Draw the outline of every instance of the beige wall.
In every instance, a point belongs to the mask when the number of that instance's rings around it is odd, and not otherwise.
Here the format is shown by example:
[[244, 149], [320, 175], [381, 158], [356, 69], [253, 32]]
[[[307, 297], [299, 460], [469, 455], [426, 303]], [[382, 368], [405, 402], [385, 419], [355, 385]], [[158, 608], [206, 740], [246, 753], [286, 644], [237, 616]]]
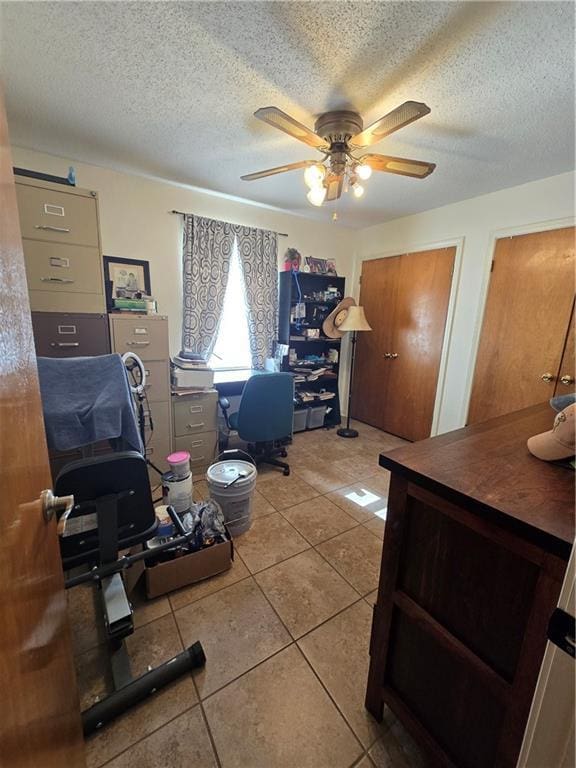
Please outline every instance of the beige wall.
[[566, 173], [471, 199], [362, 230], [358, 236], [354, 286], [357, 291], [362, 260], [454, 243], [458, 246], [458, 261], [454, 274], [448, 331], [436, 404], [435, 421], [436, 432], [441, 433], [463, 426], [466, 419], [469, 396], [495, 237], [574, 224], [574, 173]]
[[13, 147], [14, 165], [62, 176], [67, 175], [69, 165], [75, 166], [78, 186], [99, 192], [100, 223], [104, 254], [150, 261], [152, 291], [158, 301], [159, 311], [169, 317], [171, 354], [177, 353], [180, 348], [182, 293], [181, 266], [181, 217], [169, 214], [174, 209], [228, 221], [288, 233], [288, 238], [279, 238], [279, 258], [281, 262], [287, 247], [296, 247], [302, 255], [336, 259], [338, 273], [349, 278], [353, 271], [355, 232], [334, 224], [314, 222], [301, 217], [171, 183], [128, 174], [20, 148]]

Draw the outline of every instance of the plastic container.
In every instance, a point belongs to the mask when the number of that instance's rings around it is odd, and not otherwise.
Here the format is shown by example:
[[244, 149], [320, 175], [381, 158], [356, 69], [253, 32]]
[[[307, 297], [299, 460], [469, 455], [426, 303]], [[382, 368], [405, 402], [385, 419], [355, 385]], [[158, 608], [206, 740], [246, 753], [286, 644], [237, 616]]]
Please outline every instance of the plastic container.
[[307, 416], [307, 409], [302, 409], [300, 410], [294, 410], [293, 421], [293, 431], [294, 433], [306, 430]]
[[232, 536], [239, 535], [251, 528], [252, 500], [256, 484], [257, 472], [256, 467], [250, 462], [238, 460], [216, 462], [208, 468], [206, 475], [210, 496], [221, 506], [226, 523]]
[[166, 460], [168, 463], [173, 474], [177, 477], [184, 477], [190, 473], [190, 453], [186, 451], [179, 451], [169, 455]]
[[313, 406], [308, 409], [307, 413], [307, 417], [306, 428], [311, 429], [318, 428], [323, 426], [327, 408], [323, 405], [321, 406]]

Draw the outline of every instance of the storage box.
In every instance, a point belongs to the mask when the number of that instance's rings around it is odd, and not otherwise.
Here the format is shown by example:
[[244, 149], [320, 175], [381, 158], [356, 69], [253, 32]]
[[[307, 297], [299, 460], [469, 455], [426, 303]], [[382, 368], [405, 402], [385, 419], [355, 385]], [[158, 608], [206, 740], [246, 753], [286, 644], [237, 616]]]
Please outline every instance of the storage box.
[[293, 419], [293, 433], [306, 430], [307, 416], [307, 409], [301, 410], [294, 410]]
[[323, 405], [321, 406], [313, 406], [308, 409], [306, 427], [310, 429], [318, 428], [323, 426], [327, 408]]
[[159, 563], [145, 567], [146, 596], [151, 599], [225, 571], [231, 567], [233, 558], [233, 541], [228, 533], [228, 540], [169, 561]]

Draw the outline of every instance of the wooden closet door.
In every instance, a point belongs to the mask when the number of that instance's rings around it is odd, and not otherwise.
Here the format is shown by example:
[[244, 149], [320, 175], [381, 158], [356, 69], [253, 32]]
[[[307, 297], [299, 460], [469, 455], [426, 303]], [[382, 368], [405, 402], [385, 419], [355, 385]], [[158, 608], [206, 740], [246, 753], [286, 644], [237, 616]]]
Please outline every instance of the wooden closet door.
[[575, 323], [574, 304], [573, 306], [570, 323], [566, 338], [562, 359], [558, 373], [554, 395], [570, 394], [576, 392], [576, 382], [575, 345], [576, 341], [575, 332]]
[[360, 305], [364, 307], [366, 317], [373, 330], [369, 332], [359, 332], [357, 336], [355, 370], [352, 395], [352, 416], [371, 425], [381, 428], [385, 404], [389, 369], [383, 356], [384, 351], [390, 347], [392, 338], [396, 296], [397, 275], [400, 262], [400, 256], [363, 261], [360, 297]]
[[496, 243], [492, 270], [476, 364], [468, 417], [468, 424], [479, 422], [545, 401], [554, 395], [557, 375], [561, 362], [574, 299], [574, 227], [499, 239]]
[[455, 253], [452, 247], [363, 262], [360, 299], [374, 332], [358, 333], [352, 415], [383, 430], [411, 440], [417, 440], [430, 436]]
[[418, 440], [430, 437], [433, 415], [455, 255], [456, 247], [449, 247], [401, 255], [397, 281], [397, 297], [393, 327], [392, 346], [388, 351], [393, 357], [383, 359], [389, 370], [387, 376], [387, 389], [382, 424], [385, 431], [410, 440]]

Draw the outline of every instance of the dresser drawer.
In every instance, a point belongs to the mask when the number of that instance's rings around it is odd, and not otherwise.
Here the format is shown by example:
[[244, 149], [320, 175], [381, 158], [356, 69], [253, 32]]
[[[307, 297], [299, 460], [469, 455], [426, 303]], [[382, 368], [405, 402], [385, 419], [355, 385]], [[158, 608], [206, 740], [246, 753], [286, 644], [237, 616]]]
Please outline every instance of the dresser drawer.
[[102, 355], [110, 353], [110, 345], [107, 319], [106, 315], [92, 314], [78, 314], [43, 312], [32, 312], [32, 322], [37, 356], [49, 357], [69, 357]]
[[22, 238], [68, 243], [98, 247], [99, 243], [98, 230], [97, 204], [95, 197], [64, 191], [56, 191], [17, 182], [16, 187]]
[[206, 467], [213, 463], [216, 455], [218, 435], [217, 430], [193, 435], [181, 437], [176, 437], [174, 441], [174, 447], [175, 451], [188, 451], [191, 457], [190, 462], [193, 471], [202, 467]]
[[145, 389], [149, 402], [170, 402], [169, 371], [169, 363], [164, 361], [150, 361], [145, 364], [146, 376], [146, 380]]
[[130, 351], [134, 352], [143, 360], [168, 360], [169, 356], [167, 319], [152, 319], [145, 317], [133, 318], [116, 317], [111, 315], [112, 332], [114, 349], [121, 354]]
[[27, 278], [29, 290], [81, 293], [92, 293], [103, 294], [103, 284], [100, 254], [98, 248], [47, 242], [24, 240], [23, 244]]
[[176, 437], [211, 431], [217, 428], [217, 412], [218, 394], [214, 392], [203, 392], [201, 393], [174, 397], [173, 403], [174, 419], [174, 433]]

